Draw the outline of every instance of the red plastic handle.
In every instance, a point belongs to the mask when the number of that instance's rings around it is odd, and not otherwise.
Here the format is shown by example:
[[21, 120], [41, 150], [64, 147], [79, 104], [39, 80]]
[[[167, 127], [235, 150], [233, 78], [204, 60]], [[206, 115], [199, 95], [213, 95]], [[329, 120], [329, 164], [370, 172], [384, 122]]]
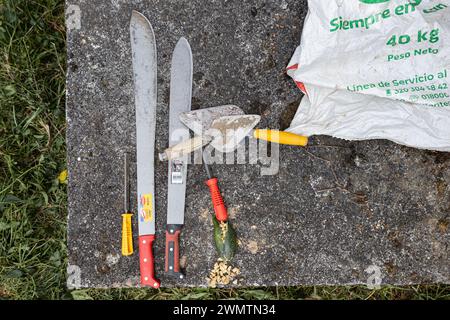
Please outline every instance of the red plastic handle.
[[217, 178], [213, 178], [206, 181], [206, 185], [209, 187], [214, 208], [215, 214], [217, 220], [223, 222], [227, 221], [228, 218], [227, 209], [222, 198], [218, 184], [218, 180]]
[[153, 244], [155, 237], [154, 235], [146, 235], [144, 236], [139, 236], [139, 247], [140, 267], [141, 281], [141, 285], [145, 286], [149, 286], [155, 288], [160, 288], [160, 282], [155, 277], [154, 267]]

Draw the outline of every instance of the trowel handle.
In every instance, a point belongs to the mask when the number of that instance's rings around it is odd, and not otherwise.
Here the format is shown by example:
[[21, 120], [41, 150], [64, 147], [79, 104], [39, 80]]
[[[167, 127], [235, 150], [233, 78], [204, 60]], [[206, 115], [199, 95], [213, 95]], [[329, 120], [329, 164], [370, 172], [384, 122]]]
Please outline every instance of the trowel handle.
[[286, 145], [302, 146], [306, 146], [308, 142], [308, 137], [294, 134], [293, 133], [276, 130], [266, 129], [255, 129], [253, 133], [254, 138], [258, 139]]
[[139, 247], [140, 267], [141, 281], [141, 285], [145, 286], [149, 286], [155, 288], [159, 288], [160, 283], [155, 277], [154, 266], [153, 243], [155, 239], [155, 235], [143, 235], [139, 237]]
[[227, 208], [226, 207], [223, 200], [218, 184], [218, 180], [217, 178], [213, 178], [206, 181], [206, 185], [209, 187], [213, 205], [215, 213], [216, 219], [220, 222], [224, 222], [228, 220]]
[[201, 136], [195, 136], [195, 137], [184, 141], [167, 149], [162, 153], [159, 154], [159, 159], [162, 161], [173, 160], [182, 157], [191, 153], [196, 150], [201, 148], [210, 142], [210, 139], [205, 138]]

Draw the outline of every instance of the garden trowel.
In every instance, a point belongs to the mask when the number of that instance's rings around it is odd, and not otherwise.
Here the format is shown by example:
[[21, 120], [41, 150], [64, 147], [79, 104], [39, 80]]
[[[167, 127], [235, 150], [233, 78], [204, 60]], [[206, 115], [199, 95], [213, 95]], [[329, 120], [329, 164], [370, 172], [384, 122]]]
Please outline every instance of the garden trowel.
[[198, 135], [191, 139], [186, 140], [176, 145], [165, 150], [164, 153], [158, 154], [161, 161], [177, 159], [198, 149], [209, 143], [214, 143], [215, 148], [222, 152], [231, 152], [235, 150], [240, 142], [250, 133], [260, 120], [260, 115], [235, 115], [233, 116], [223, 116], [213, 120], [209, 127], [202, 135]]
[[260, 116], [256, 115], [245, 115], [243, 111], [239, 107], [230, 105], [216, 107], [203, 109], [187, 112], [180, 114], [180, 121], [193, 131], [196, 135], [195, 137], [170, 148], [160, 155], [160, 160], [166, 160], [175, 158], [194, 151], [209, 143], [216, 149], [221, 152], [226, 153], [234, 151], [245, 137], [251, 133], [254, 138], [281, 144], [300, 146], [305, 146], [308, 141], [307, 137], [277, 130], [263, 129], [252, 130], [260, 120]]

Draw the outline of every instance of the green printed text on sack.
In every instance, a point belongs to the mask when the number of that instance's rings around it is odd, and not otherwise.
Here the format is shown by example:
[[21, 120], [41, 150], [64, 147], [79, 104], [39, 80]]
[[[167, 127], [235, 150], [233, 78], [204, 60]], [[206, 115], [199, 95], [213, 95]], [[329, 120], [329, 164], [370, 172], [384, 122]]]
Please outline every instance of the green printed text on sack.
[[340, 30], [348, 30], [361, 28], [370, 29], [370, 27], [374, 25], [392, 17], [393, 15], [398, 16], [409, 14], [416, 11], [416, 7], [423, 1], [421, 0], [410, 0], [406, 3], [398, 6], [393, 9], [386, 9], [378, 13], [370, 15], [370, 16], [363, 18], [351, 20], [347, 20], [340, 16], [335, 18], [330, 21], [331, 29], [330, 27], [330, 32], [334, 32]]

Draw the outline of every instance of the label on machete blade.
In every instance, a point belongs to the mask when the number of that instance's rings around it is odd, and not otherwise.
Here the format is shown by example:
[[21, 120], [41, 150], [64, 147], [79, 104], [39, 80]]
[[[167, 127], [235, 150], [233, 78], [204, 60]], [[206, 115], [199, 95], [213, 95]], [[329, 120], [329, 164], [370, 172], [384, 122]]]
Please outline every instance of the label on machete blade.
[[175, 160], [171, 162], [171, 180], [170, 180], [172, 184], [183, 184], [183, 176], [184, 162], [179, 160]]
[[140, 216], [141, 221], [149, 222], [153, 220], [153, 213], [152, 198], [152, 194], [145, 194], [140, 196], [140, 206], [139, 210]]

